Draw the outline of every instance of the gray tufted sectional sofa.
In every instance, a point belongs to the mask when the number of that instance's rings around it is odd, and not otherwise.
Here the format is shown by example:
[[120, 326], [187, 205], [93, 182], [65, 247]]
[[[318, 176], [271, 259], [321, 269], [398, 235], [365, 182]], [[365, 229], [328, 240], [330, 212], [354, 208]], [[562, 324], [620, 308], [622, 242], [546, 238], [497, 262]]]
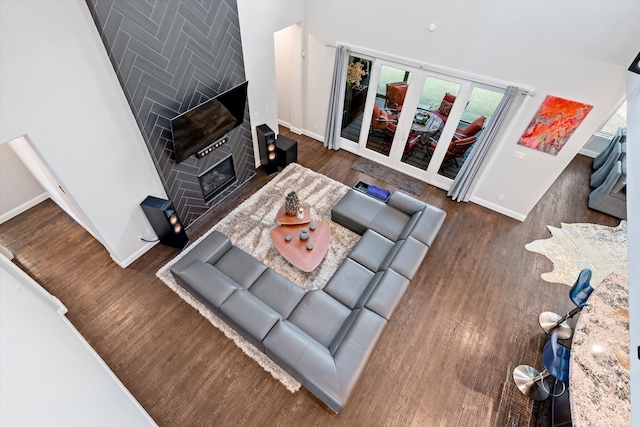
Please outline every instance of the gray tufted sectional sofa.
[[212, 233], [172, 266], [171, 271], [177, 282], [337, 413], [342, 409], [353, 390], [377, 341], [425, 256], [446, 216], [444, 211], [399, 192], [394, 192], [386, 203], [351, 189], [332, 210], [332, 220], [362, 235], [359, 241], [323, 289], [306, 292], [292, 282], [232, 244], [228, 238], [219, 232]]

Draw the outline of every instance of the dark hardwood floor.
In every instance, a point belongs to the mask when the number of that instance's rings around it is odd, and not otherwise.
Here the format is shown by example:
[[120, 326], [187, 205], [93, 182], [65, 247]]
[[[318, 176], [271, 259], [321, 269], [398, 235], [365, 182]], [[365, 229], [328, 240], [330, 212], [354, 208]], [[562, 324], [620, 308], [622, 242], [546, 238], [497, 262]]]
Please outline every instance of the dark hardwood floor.
[[[159, 244], [125, 270], [114, 264], [105, 249], [49, 199], [0, 226], [0, 243], [12, 250], [22, 268], [67, 306], [70, 320], [160, 426], [336, 425], [341, 426], [538, 426], [548, 422], [548, 402], [534, 405], [517, 391], [510, 373], [521, 362], [541, 367], [540, 352], [547, 338], [536, 322], [539, 312], [549, 310], [560, 312], [571, 307], [567, 285], [544, 283], [539, 274], [552, 270], [552, 263], [541, 255], [529, 252], [523, 247], [531, 241], [551, 236], [544, 226], [583, 222], [615, 226], [619, 220], [586, 208], [591, 159], [577, 155], [523, 223], [474, 204], [452, 202], [443, 191], [429, 185], [420, 198], [443, 209], [449, 214], [424, 262], [379, 341], [352, 397], [338, 416], [304, 389], [292, 395], [221, 333], [154, 276], [157, 270], [178, 253]], [[351, 169], [357, 157], [344, 151], [332, 152], [307, 137], [291, 135], [284, 128], [281, 132], [299, 141], [299, 163], [352, 187], [359, 179], [393, 188]], [[196, 239], [270, 179], [260, 170], [256, 176], [187, 229], [190, 239]]]

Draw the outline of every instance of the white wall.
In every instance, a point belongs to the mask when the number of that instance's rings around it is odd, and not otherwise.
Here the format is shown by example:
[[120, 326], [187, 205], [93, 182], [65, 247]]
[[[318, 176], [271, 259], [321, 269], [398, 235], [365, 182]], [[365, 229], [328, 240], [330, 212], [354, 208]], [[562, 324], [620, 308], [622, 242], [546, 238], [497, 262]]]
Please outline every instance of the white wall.
[[[305, 2], [305, 27], [308, 35], [307, 48], [306, 122], [308, 134], [324, 133], [332, 66], [335, 49], [324, 45], [342, 43], [408, 59], [426, 65], [430, 64], [535, 88], [538, 95], [526, 100], [520, 116], [512, 124], [511, 131], [506, 133], [490, 165], [476, 189], [473, 200], [523, 220], [548, 188], [594, 132], [625, 92], [625, 70], [637, 51], [640, 34], [637, 18], [640, 14], [640, 2], [612, 1], [559, 2], [535, 1], [504, 2], [500, 1], [432, 1], [428, 2], [382, 1], [367, 3], [356, 1], [314, 1]], [[557, 157], [516, 145], [517, 141], [547, 93], [593, 105], [593, 109]], [[526, 152], [523, 160], [511, 157], [515, 149]], [[431, 22], [437, 25], [436, 31], [430, 33], [427, 28]], [[496, 200], [499, 194], [505, 195], [502, 201]]]
[[274, 35], [275, 63], [277, 92], [278, 114], [279, 123], [294, 132], [299, 134], [303, 132], [303, 68], [302, 30], [300, 25], [295, 24], [278, 31]]
[[12, 148], [7, 144], [0, 144], [0, 223], [4, 222], [25, 211], [48, 197], [47, 193], [16, 155]]
[[0, 254], [0, 334], [1, 338], [0, 351], [0, 425], [8, 426], [155, 426], [154, 422], [64, 315], [67, 311], [65, 307], [4, 256]]
[[[266, 123], [274, 132], [278, 133], [277, 85], [275, 73], [275, 58], [274, 33], [303, 20], [304, 16], [304, 0], [274, 0], [270, 1], [250, 0], [237, 0], [246, 77], [249, 82], [248, 97], [251, 119], [255, 153], [258, 153], [257, 142], [255, 135], [255, 126]], [[256, 167], [260, 165], [259, 155], [256, 154]]]
[[292, 27], [290, 26], [278, 31], [274, 35], [275, 61], [277, 97], [277, 116], [280, 124], [289, 128], [291, 121], [291, 47]]
[[102, 238], [102, 242], [116, 263], [125, 267], [151, 247], [139, 239], [140, 235], [152, 240], [154, 233], [138, 204], [148, 195], [167, 198], [145, 144], [113, 70], [85, 2], [81, 0], [51, 1], [24, 1], [2, 0], [0, 4], [0, 94], [0, 141], [5, 142], [26, 134], [32, 145], [63, 184], [67, 192]]

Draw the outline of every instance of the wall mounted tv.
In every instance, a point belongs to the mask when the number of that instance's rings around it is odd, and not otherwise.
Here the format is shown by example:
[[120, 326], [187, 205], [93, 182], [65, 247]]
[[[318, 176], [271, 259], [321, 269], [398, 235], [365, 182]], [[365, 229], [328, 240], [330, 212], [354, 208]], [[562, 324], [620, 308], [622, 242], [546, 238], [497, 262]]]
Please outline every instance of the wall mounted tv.
[[189, 110], [172, 119], [171, 123], [173, 134], [173, 141], [176, 163], [180, 163], [206, 147], [211, 146], [223, 137], [228, 132], [243, 123], [246, 102], [248, 81], [246, 81]]

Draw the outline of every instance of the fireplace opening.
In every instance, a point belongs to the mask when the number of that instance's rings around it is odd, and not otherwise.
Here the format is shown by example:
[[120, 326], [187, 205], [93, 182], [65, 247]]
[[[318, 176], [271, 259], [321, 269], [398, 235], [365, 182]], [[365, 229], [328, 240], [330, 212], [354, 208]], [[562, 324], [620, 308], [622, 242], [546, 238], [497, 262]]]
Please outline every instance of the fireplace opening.
[[230, 154], [203, 172], [198, 175], [198, 177], [205, 203], [209, 203], [214, 198], [237, 180], [232, 154]]

